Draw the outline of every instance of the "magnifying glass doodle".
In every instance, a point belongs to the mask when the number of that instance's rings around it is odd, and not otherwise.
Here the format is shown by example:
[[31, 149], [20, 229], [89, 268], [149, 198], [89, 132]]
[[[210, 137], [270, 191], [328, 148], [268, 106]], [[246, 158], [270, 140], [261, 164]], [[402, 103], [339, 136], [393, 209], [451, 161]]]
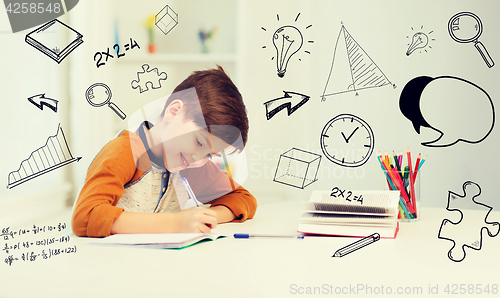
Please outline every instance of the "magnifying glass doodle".
[[453, 40], [460, 43], [469, 43], [473, 42], [476, 48], [489, 68], [493, 67], [494, 63], [492, 59], [484, 46], [478, 39], [481, 34], [483, 29], [481, 20], [474, 14], [470, 12], [461, 12], [454, 15], [449, 21], [448, 25], [448, 29], [449, 33]]
[[[101, 107], [106, 104], [123, 120], [127, 117], [115, 104], [110, 101], [112, 96], [111, 90], [106, 84], [100, 83], [95, 83], [88, 88], [85, 94], [85, 96], [90, 105], [94, 107]], [[96, 101], [96, 98], [102, 99], [108, 97], [103, 101]]]

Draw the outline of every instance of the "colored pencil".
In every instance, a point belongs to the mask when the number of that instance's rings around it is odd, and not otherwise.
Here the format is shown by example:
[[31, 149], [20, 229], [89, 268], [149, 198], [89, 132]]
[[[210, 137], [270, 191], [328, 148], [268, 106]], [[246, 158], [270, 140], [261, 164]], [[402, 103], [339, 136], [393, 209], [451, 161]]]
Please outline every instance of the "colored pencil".
[[[414, 208], [414, 206], [412, 206], [411, 202], [407, 194], [402, 181], [397, 173], [394, 173], [396, 178], [395, 184], [400, 187], [399, 188], [400, 191], [403, 195], [406, 201], [406, 205], [410, 213], [414, 214], [414, 215], [416, 214]], [[394, 168], [393, 171], [396, 171]]]
[[415, 217], [417, 217], [418, 216], [416, 212], [417, 207], [416, 204], [415, 192], [414, 183], [415, 182], [413, 173], [412, 169], [411, 156], [411, 154], [408, 146], [407, 151], [407, 155], [409, 168], [410, 186], [411, 191], [410, 195], [415, 213]]
[[399, 161], [397, 156], [395, 152], [393, 150], [393, 156], [396, 166], [399, 172], [400, 170], [401, 172], [401, 169]]
[[415, 164], [414, 173], [414, 179], [416, 180], [417, 173], [419, 168], [419, 164], [421, 159], [421, 153], [419, 153], [418, 157]]

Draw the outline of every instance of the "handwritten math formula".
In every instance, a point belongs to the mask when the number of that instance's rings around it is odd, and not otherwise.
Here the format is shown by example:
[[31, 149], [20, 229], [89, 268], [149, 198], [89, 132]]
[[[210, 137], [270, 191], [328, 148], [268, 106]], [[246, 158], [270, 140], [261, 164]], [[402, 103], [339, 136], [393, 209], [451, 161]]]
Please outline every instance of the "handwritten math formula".
[[345, 198], [346, 201], [353, 202], [359, 202], [361, 206], [363, 203], [363, 198], [362, 194], [360, 195], [356, 195], [350, 190], [343, 190], [338, 187], [333, 187], [335, 188], [332, 188], [330, 196], [337, 198]]
[[[49, 259], [54, 256], [62, 254], [69, 254], [76, 253], [77, 249], [76, 245], [71, 246], [70, 243], [71, 238], [69, 235], [63, 236], [54, 236], [54, 233], [59, 233], [66, 229], [66, 223], [60, 223], [57, 225], [51, 225], [39, 226], [33, 225], [32, 229], [20, 229], [16, 231], [11, 230], [9, 226], [1, 229], [1, 235], [5, 241], [10, 241], [5, 243], [2, 249], [8, 256], [4, 259], [4, 263], [12, 266], [13, 263], [18, 261], [33, 262], [39, 259]], [[29, 235], [38, 235], [41, 237], [35, 240], [31, 239], [27, 240], [22, 238]], [[41, 245], [43, 248], [41, 251], [38, 249]], [[63, 247], [55, 247], [59, 245], [63, 245]]]
[[[114, 58], [114, 57], [110, 52], [110, 48], [108, 47], [106, 51], [107, 52], [97, 52], [95, 53], [93, 58], [96, 63], [96, 67], [98, 68], [105, 65], [109, 58]], [[130, 37], [130, 42], [122, 46], [125, 50], [126, 51], [131, 50], [137, 47], [138, 48], [140, 49], [140, 47], [136, 41], [131, 39]], [[124, 52], [117, 43], [112, 47], [116, 53], [116, 58], [119, 58], [125, 56]]]

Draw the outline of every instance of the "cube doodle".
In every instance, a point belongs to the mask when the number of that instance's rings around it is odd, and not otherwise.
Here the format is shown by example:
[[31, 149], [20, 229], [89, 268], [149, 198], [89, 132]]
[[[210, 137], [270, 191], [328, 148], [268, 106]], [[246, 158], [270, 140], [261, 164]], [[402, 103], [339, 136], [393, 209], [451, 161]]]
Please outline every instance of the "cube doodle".
[[310, 184], [318, 180], [316, 178], [322, 156], [295, 148], [293, 148], [280, 155], [277, 167], [273, 181], [287, 185], [303, 189]]
[[157, 28], [159, 28], [166, 36], [178, 23], [178, 16], [167, 4], [155, 17], [155, 24]]

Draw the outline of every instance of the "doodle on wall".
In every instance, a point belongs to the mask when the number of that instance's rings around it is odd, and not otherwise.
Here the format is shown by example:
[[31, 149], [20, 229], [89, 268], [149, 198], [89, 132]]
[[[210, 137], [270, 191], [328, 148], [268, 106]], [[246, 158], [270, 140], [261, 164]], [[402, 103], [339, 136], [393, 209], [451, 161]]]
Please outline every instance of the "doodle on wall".
[[[136, 40], [132, 40], [132, 38], [130, 38], [130, 42], [126, 44], [123, 45], [124, 51], [120, 48], [120, 44], [116, 43], [112, 46], [116, 53], [116, 58], [119, 58], [125, 56], [124, 50], [125, 51], [132, 50], [137, 47], [139, 49], [141, 48], [140, 47]], [[103, 52], [96, 52], [94, 55], [94, 62], [96, 62], [96, 67], [98, 68], [105, 65], [108, 60], [108, 58], [115, 58], [115, 56], [114, 56], [109, 53], [110, 51], [109, 47], [108, 47], [106, 52], [102, 51]]]
[[489, 68], [493, 67], [494, 63], [488, 52], [482, 43], [478, 39], [482, 33], [483, 29], [482, 23], [478, 16], [473, 13], [469, 12], [460, 12], [455, 15], [449, 20], [448, 27], [448, 31], [452, 39], [460, 43], [474, 43], [474, 45]]
[[362, 119], [352, 114], [340, 114], [329, 121], [324, 127], [320, 137], [320, 144], [324, 154], [331, 161], [339, 165], [347, 167], [357, 167], [365, 164], [370, 157], [373, 151], [375, 142], [373, 132], [369, 125]]
[[[460, 262], [464, 260], [466, 256], [466, 247], [479, 251], [482, 247], [482, 233], [485, 229], [490, 237], [494, 237], [498, 235], [500, 226], [498, 222], [490, 222], [486, 219], [493, 208], [475, 200], [481, 193], [481, 189], [479, 185], [470, 181], [463, 183], [463, 196], [449, 191], [448, 198], [448, 204], [446, 209], [449, 211], [458, 211], [460, 214], [460, 219], [457, 223], [447, 219], [443, 220], [438, 234], [438, 238], [452, 241], [453, 245], [448, 253], [448, 258], [453, 261]], [[480, 218], [469, 213], [474, 211], [470, 210], [472, 204], [481, 207], [484, 217]]]
[[155, 23], [156, 27], [162, 31], [164, 35], [167, 35], [178, 23], [178, 15], [167, 4], [155, 17]]
[[[106, 84], [100, 83], [95, 83], [89, 87], [86, 91], [85, 96], [89, 104], [95, 107], [101, 107], [107, 105], [123, 120], [127, 117], [114, 103], [110, 101], [112, 96], [111, 90]], [[105, 98], [105, 100], [101, 100]]]
[[[55, 19], [38, 28], [26, 35], [25, 40], [26, 42], [55, 61], [59, 64], [74, 50], [83, 43], [83, 36], [79, 33], [65, 24], [56, 19]], [[67, 40], [59, 37], [62, 36], [68, 36]]]
[[41, 110], [43, 110], [43, 106], [45, 106], [51, 109], [52, 111], [57, 112], [57, 107], [58, 101], [50, 98], [46, 98], [44, 93], [40, 94], [29, 97], [28, 100], [30, 102]]
[[[407, 57], [408, 56], [415, 52], [416, 50], [420, 50], [420, 54], [422, 49], [426, 52], [427, 52], [426, 48], [432, 48], [430, 44], [429, 45], [429, 41], [435, 41], [435, 39], [433, 38], [429, 38], [429, 35], [433, 33], [433, 31], [427, 32], [429, 33], [424, 33], [423, 31], [419, 31], [419, 32], [414, 33], [411, 38], [411, 42], [407, 45], [409, 46], [406, 52]], [[423, 26], [421, 26], [420, 30], [423, 30]], [[408, 40], [411, 37], [407, 36]], [[412, 31], [414, 30], [412, 26]]]
[[342, 26], [337, 39], [334, 50], [332, 63], [324, 91], [323, 90], [322, 101], [325, 101], [327, 96], [356, 91], [363, 89], [380, 87], [392, 84], [382, 71], [349, 33], [344, 26]]
[[413, 123], [415, 131], [420, 134], [421, 127], [427, 127], [439, 133], [439, 137], [432, 141], [423, 142], [422, 145], [430, 147], [445, 147], [453, 145], [460, 141], [474, 144], [483, 141], [492, 131], [495, 120], [494, 106], [491, 98], [485, 90], [471, 82], [460, 78], [449, 76], [432, 77], [422, 76], [412, 79], [406, 84], [401, 93], [399, 103], [402, 114]]
[[265, 102], [264, 104], [266, 108], [266, 116], [268, 121], [275, 115], [282, 110], [286, 108], [288, 112], [288, 116], [289, 116], [308, 101], [310, 97], [306, 95], [294, 92], [287, 91], [283, 91], [285, 96], [278, 98]]
[[150, 86], [153, 89], [157, 89], [161, 88], [161, 81], [167, 79], [167, 74], [164, 72], [159, 73], [157, 68], [150, 69], [150, 67], [147, 63], [142, 66], [142, 72], [137, 72], [137, 80], [133, 80], [131, 83], [132, 88], [135, 89], [139, 88], [141, 94], [142, 93], [148, 91]]
[[76, 161], [78, 162], [82, 157], [73, 157], [62, 129], [59, 124], [56, 135], [49, 137], [44, 145], [31, 153], [29, 158], [22, 161], [18, 170], [10, 172], [8, 176], [8, 183], [7, 188], [10, 189], [32, 179], [56, 169]]
[[[304, 42], [304, 38], [301, 32], [296, 26], [286, 25], [282, 26], [275, 31], [272, 37], [272, 41], [276, 52], [276, 57], [277, 73], [278, 77], [283, 78], [287, 70], [288, 64], [291, 57], [295, 55], [302, 47]], [[295, 23], [299, 19], [300, 13], [295, 17]], [[313, 25], [309, 25], [304, 29], [309, 29]], [[304, 53], [310, 54], [310, 51], [305, 50]], [[315, 42], [309, 39], [308, 43], [313, 43]], [[268, 47], [265, 45], [261, 48], [265, 49]], [[267, 31], [264, 27], [261, 27], [262, 30]], [[277, 19], [279, 22], [279, 15], [277, 15]], [[275, 57], [273, 56], [272, 61]], [[299, 57], [299, 61], [301, 60]]]
[[318, 172], [322, 156], [296, 148], [293, 148], [280, 155], [277, 167], [273, 181], [287, 185], [303, 189], [307, 186], [316, 181], [317, 172]]

